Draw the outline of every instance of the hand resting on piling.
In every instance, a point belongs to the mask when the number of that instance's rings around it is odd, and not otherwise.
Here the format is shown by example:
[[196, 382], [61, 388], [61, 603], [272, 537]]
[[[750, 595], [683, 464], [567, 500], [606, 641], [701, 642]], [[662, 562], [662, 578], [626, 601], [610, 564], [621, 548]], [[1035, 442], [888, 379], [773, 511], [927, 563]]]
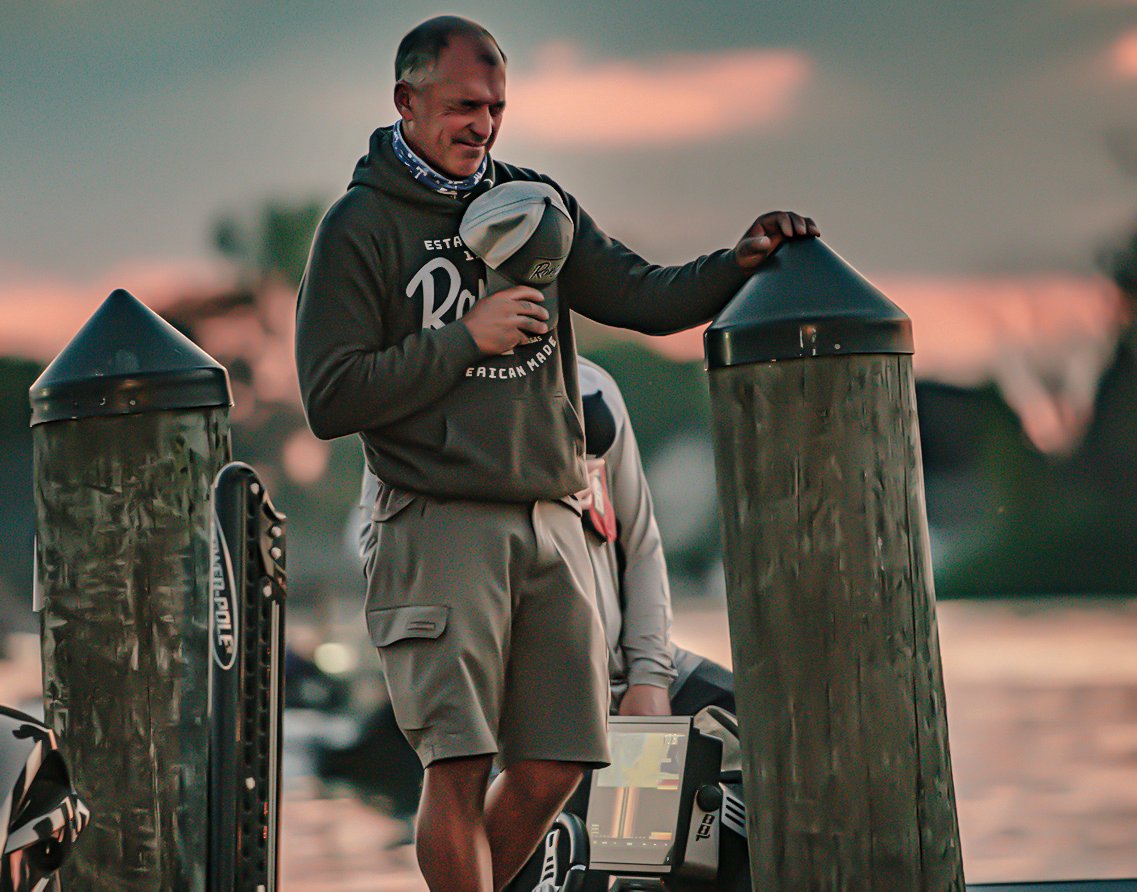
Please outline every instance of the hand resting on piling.
[[763, 263], [786, 240], [819, 236], [819, 229], [811, 218], [787, 211], [771, 211], [759, 216], [747, 230], [734, 248], [735, 258], [740, 267], [746, 270], [753, 270]]

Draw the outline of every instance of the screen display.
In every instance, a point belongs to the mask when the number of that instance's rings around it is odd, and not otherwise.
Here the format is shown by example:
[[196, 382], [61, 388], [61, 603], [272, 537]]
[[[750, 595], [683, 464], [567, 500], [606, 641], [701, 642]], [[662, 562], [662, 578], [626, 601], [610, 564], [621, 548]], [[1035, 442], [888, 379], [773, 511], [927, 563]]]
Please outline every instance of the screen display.
[[687, 747], [687, 729], [643, 724], [618, 726], [611, 723], [609, 741], [612, 763], [594, 774], [588, 809], [588, 822], [592, 862], [652, 866], [666, 865], [674, 843], [679, 816], [682, 779]]

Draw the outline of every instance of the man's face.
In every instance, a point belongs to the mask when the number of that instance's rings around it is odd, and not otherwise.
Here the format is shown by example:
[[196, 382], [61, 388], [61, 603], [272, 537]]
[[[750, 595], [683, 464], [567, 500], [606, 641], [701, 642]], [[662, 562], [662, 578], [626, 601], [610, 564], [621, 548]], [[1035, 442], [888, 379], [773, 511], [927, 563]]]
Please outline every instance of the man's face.
[[395, 86], [395, 103], [402, 117], [404, 135], [414, 151], [438, 171], [454, 179], [463, 179], [473, 174], [496, 139], [505, 105], [505, 66], [495, 45], [489, 40], [462, 35], [452, 35], [433, 68], [420, 83], [413, 85], [401, 82]]

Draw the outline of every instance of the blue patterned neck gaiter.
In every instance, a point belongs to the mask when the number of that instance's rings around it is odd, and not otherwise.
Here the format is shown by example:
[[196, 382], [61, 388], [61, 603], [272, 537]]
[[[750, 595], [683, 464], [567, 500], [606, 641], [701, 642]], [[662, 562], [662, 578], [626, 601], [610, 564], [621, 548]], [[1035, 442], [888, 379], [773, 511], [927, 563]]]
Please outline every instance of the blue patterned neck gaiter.
[[476, 187], [484, 177], [488, 166], [488, 155], [484, 157], [476, 172], [463, 180], [452, 180], [437, 172], [411, 149], [403, 136], [400, 119], [394, 125], [392, 147], [397, 158], [404, 164], [415, 180], [436, 192], [457, 197], [461, 193], [468, 192]]

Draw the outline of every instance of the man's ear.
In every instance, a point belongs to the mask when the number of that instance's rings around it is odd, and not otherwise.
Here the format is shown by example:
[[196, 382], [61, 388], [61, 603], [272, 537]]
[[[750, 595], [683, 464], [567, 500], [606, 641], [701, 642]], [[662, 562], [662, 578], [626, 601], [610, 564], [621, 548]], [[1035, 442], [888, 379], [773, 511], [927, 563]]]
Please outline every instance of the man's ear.
[[400, 81], [394, 85], [393, 97], [395, 106], [401, 117], [405, 120], [411, 120], [413, 116], [411, 108], [411, 89], [407, 83]]

